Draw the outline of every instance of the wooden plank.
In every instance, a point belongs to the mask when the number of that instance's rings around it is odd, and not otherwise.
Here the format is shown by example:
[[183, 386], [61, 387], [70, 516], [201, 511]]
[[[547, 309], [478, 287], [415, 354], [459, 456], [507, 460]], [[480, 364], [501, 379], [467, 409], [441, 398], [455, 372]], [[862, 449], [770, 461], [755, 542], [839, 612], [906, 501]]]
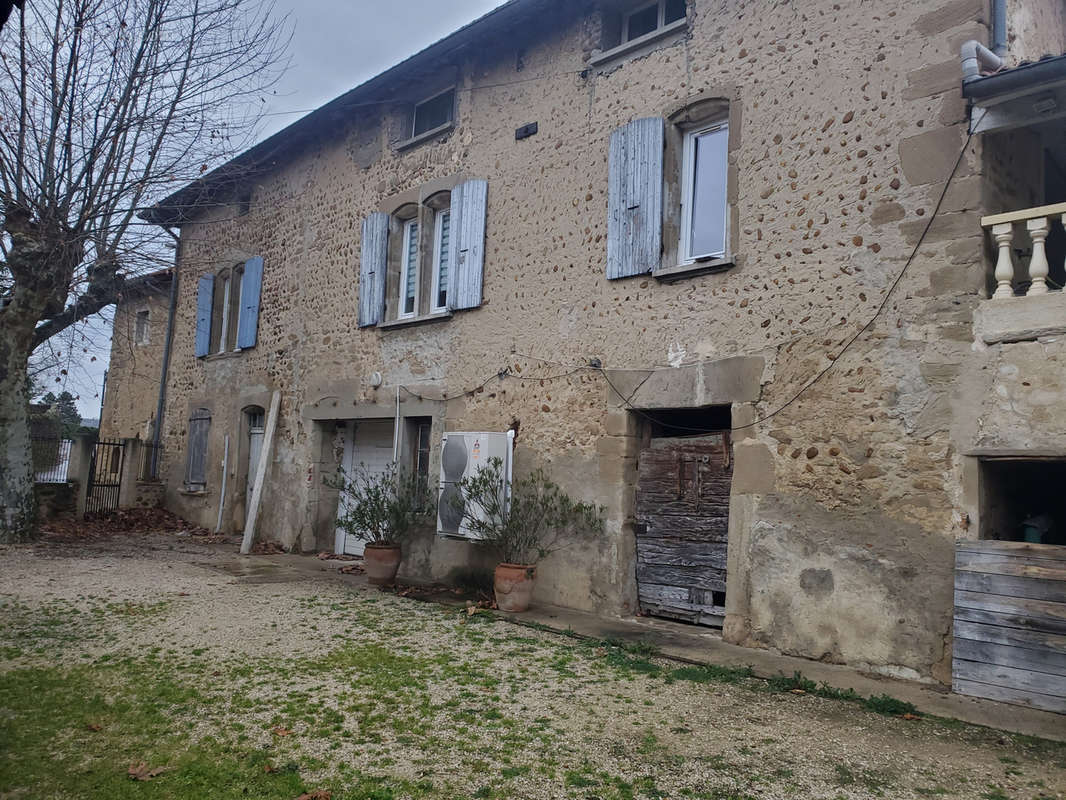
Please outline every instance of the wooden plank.
[[1037, 562], [1027, 558], [1007, 559], [1001, 557], [997, 560], [981, 561], [964, 565], [956, 564], [956, 570], [984, 574], [1036, 578], [1041, 580], [1054, 581], [1066, 583], [1066, 562], [1055, 562], [1048, 560]]
[[1032, 631], [1044, 631], [1058, 635], [1066, 634], [1066, 623], [1051, 620], [1021, 616], [964, 607], [956, 607], [954, 620], [1007, 627], [1014, 629]]
[[678, 587], [644, 583], [639, 586], [639, 600], [643, 612], [657, 615], [661, 614], [700, 624], [720, 624], [725, 614], [724, 606], [714, 605], [705, 594], [696, 592], [697, 597], [693, 599], [689, 591]]
[[955, 589], [960, 590], [991, 594], [1022, 597], [1057, 603], [1066, 603], [1066, 582], [1054, 580], [1045, 580], [1037, 578], [1006, 576], [957, 570], [955, 574]]
[[1024, 690], [1066, 699], [1066, 676], [1057, 675], [1000, 665], [972, 661], [961, 658], [953, 658], [953, 677], [1009, 688]]
[[271, 403], [268, 415], [262, 448], [260, 454], [250, 503], [246, 516], [246, 523], [240, 551], [244, 556], [251, 552], [268, 468], [273, 459], [273, 443], [279, 415], [281, 394], [279, 390], [275, 390], [272, 395]]
[[1027, 598], [957, 590], [954, 595], [954, 602], [956, 609], [973, 609], [1010, 617], [1022, 618], [1027, 621], [1013, 626], [1030, 628], [1042, 625], [1048, 630], [1059, 633], [1058, 627], [1066, 627], [1066, 604], [1038, 600]]
[[1066, 635], [1035, 629], [1031, 630], [970, 621], [956, 618], [954, 622], [953, 634], [956, 639], [968, 639], [976, 641], [993, 643], [1012, 647], [1047, 651], [1066, 659]]
[[638, 560], [642, 563], [651, 564], [689, 566], [698, 567], [705, 566], [724, 571], [727, 563], [727, 547], [725, 543], [701, 547], [691, 547], [677, 546], [673, 543], [638, 538], [636, 545]]
[[1066, 654], [981, 641], [956, 636], [953, 641], [953, 658], [961, 660], [1014, 668], [1020, 670], [1066, 676]]
[[681, 515], [638, 515], [635, 520], [644, 527], [639, 533], [640, 537], [652, 540], [674, 541], [684, 543], [725, 543], [728, 536], [728, 516], [716, 514], [707, 516]]
[[988, 541], [990, 542], [958, 543], [956, 550], [956, 564], [981, 563], [987, 560], [1013, 559], [1018, 558], [1040, 563], [1045, 561], [1066, 562], [1066, 547], [1057, 545], [1046, 545], [1023, 542], [1010, 542]]
[[1012, 704], [1048, 711], [1060, 713], [1066, 713], [1066, 699], [1013, 688], [986, 684], [976, 681], [956, 677], [953, 681], [953, 691], [959, 694], [989, 699]]
[[724, 569], [716, 569], [706, 566], [692, 567], [671, 565], [643, 564], [638, 561], [636, 568], [636, 575], [638, 583], [643, 582], [676, 586], [683, 589], [692, 588], [724, 592], [726, 588], [726, 573]]

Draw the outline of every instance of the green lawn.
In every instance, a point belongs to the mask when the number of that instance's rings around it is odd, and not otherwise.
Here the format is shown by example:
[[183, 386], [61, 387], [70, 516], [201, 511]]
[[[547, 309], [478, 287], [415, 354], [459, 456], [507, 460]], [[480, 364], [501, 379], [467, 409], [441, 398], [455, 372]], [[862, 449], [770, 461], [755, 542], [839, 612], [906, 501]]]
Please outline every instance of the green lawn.
[[[127, 597], [102, 599], [91, 594], [26, 592], [0, 595], [0, 798], [274, 798], [292, 800], [307, 792], [328, 791], [334, 800], [391, 800], [395, 798], [525, 798], [750, 800], [754, 798], [1061, 798], [1066, 781], [1066, 749], [1062, 745], [934, 720], [901, 717], [913, 710], [888, 698], [864, 698], [815, 686], [798, 675], [767, 683], [742, 670], [682, 666], [659, 659], [649, 647], [582, 641], [500, 622], [484, 612], [473, 614], [337, 585], [254, 585], [216, 581], [206, 576], [187, 592], [130, 590]], [[143, 764], [138, 781], [128, 771]]]

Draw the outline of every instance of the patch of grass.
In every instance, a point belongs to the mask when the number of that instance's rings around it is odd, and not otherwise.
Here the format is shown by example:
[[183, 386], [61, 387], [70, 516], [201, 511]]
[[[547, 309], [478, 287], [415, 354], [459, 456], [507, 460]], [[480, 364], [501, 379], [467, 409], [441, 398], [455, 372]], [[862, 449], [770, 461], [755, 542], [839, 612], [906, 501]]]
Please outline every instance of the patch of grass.
[[900, 716], [907, 714], [912, 714], [917, 715], [917, 710], [915, 706], [908, 702], [899, 700], [886, 694], [882, 694], [877, 696], [873, 696], [861, 700], [861, 704], [869, 710], [880, 714]]
[[751, 667], [729, 667], [714, 665], [691, 665], [674, 669], [669, 674], [674, 680], [682, 680], [699, 683], [728, 683], [733, 684], [746, 682], [754, 677], [754, 673]]

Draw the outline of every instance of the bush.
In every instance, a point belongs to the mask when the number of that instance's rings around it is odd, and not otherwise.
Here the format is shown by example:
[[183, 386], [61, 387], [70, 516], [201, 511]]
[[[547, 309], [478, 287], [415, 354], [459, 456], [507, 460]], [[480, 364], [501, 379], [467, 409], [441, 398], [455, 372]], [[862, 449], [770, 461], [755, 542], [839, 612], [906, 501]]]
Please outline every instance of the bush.
[[433, 509], [432, 495], [425, 481], [417, 475], [406, 473], [391, 465], [382, 472], [370, 472], [365, 465], [361, 465], [352, 476], [341, 469], [335, 483], [341, 495], [337, 524], [345, 533], [370, 544], [387, 545], [403, 545], [424, 522]]
[[604, 532], [603, 509], [573, 500], [540, 469], [523, 478], [508, 483], [501, 459], [495, 458], [471, 476], [463, 479], [459, 484], [461, 496], [454, 501], [467, 526], [487, 545], [495, 549], [505, 563], [532, 564], [582, 539], [590, 539]]

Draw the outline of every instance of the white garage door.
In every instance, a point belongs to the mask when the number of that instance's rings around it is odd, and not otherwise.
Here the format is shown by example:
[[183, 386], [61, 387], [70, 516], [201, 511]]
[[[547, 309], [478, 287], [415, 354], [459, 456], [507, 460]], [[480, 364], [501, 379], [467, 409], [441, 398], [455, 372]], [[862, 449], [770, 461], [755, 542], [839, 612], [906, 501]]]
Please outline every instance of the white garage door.
[[[392, 419], [381, 420], [349, 422], [344, 432], [344, 446], [343, 467], [346, 475], [353, 476], [362, 467], [374, 474], [384, 472], [393, 461], [393, 443], [394, 425]], [[363, 555], [365, 542], [349, 535], [338, 527], [335, 533], [335, 552], [353, 555]], [[343, 515], [345, 510], [342, 504], [338, 511], [338, 516]], [[343, 496], [340, 503], [344, 503]]]

